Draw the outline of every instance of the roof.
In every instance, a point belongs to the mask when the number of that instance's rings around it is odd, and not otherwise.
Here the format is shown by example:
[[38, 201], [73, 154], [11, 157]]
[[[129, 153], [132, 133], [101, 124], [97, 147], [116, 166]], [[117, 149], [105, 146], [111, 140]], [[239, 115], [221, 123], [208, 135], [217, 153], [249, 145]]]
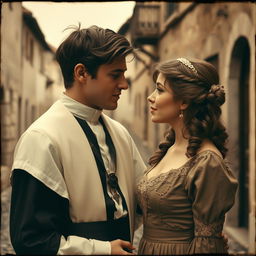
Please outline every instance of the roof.
[[128, 30], [129, 30], [132, 17], [128, 18], [130, 19], [126, 19], [128, 20], [122, 25], [118, 31], [119, 34], [124, 35], [125, 35]]
[[33, 16], [32, 12], [27, 9], [24, 7], [22, 7], [23, 14], [23, 18], [24, 22], [31, 30], [34, 35], [45, 49], [49, 51], [53, 51], [52, 50], [49, 46], [45, 39], [45, 37], [38, 24], [36, 19]]

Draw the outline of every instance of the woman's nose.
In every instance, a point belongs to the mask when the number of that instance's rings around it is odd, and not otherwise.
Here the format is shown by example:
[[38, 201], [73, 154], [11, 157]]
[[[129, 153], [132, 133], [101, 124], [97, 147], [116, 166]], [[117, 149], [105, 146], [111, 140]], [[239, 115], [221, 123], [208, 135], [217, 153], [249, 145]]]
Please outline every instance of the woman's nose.
[[154, 98], [155, 92], [155, 91], [147, 97], [147, 100], [151, 103], [153, 103], [155, 100], [155, 96]]

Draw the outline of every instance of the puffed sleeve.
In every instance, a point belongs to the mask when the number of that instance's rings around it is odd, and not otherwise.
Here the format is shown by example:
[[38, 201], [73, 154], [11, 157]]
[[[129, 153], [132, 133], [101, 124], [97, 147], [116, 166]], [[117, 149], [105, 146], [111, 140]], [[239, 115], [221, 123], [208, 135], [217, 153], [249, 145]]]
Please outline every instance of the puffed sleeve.
[[196, 160], [198, 160], [192, 168], [187, 177], [187, 181], [186, 186], [187, 186], [188, 196], [192, 203], [192, 208], [194, 223], [194, 238], [190, 247], [189, 254], [202, 253], [208, 254], [211, 253], [225, 253], [223, 238], [220, 236], [222, 231], [226, 213], [230, 210], [234, 203], [236, 190], [238, 185], [237, 181], [229, 168], [223, 159], [215, 153], [209, 151], [205, 154], [203, 154]]

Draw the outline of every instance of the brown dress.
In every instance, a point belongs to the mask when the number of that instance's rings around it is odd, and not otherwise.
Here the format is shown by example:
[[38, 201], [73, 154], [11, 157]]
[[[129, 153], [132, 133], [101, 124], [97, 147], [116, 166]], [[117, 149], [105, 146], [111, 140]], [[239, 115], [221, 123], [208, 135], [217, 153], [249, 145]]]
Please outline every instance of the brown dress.
[[224, 160], [218, 155], [212, 151], [207, 150], [200, 153], [190, 159], [181, 167], [153, 177], [148, 179], [147, 174], [153, 167], [147, 171], [138, 185], [137, 190], [137, 194], [140, 206], [143, 212], [143, 217], [144, 229], [142, 238], [140, 242], [138, 254], [157, 255], [176, 255], [202, 253], [206, 254], [213, 253], [227, 253], [224, 248], [224, 244], [223, 239], [220, 235], [222, 231], [225, 218], [225, 214], [234, 204], [236, 190], [238, 184], [231, 171]]

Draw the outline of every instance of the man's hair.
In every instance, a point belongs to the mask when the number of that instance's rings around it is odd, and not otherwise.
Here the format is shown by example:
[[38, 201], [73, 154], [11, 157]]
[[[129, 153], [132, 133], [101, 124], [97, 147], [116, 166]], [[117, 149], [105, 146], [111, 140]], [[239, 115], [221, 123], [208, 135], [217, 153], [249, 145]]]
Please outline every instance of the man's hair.
[[100, 65], [110, 63], [118, 57], [127, 55], [133, 51], [133, 49], [128, 40], [123, 36], [109, 29], [104, 29], [99, 27], [95, 25], [81, 30], [80, 25], [61, 43], [56, 52], [56, 59], [60, 66], [63, 75], [65, 88], [67, 89], [71, 87], [74, 81], [74, 68], [79, 62], [85, 66], [86, 70], [92, 77], [92, 78], [96, 78], [98, 69]]

